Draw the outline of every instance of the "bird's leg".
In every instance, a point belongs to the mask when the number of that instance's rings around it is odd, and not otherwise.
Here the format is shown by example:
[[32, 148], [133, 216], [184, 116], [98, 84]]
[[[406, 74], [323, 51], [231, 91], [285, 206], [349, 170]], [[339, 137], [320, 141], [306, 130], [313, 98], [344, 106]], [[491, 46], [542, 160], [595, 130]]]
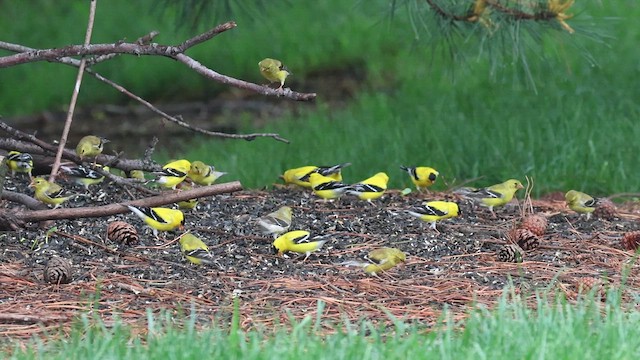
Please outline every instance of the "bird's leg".
[[306, 252], [306, 256], [304, 258], [302, 262], [304, 263], [308, 258], [309, 257], [311, 253], [310, 252]]

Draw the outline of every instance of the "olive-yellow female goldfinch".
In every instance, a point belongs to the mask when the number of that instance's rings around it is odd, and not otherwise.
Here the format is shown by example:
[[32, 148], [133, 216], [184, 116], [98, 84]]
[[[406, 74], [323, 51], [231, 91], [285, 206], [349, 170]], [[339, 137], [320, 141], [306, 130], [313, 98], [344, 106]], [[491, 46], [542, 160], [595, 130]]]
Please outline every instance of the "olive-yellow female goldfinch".
[[329, 177], [336, 181], [342, 181], [341, 169], [351, 165], [351, 163], [344, 163], [332, 166], [305, 166], [286, 170], [281, 177], [288, 184], [295, 184], [302, 187], [311, 188], [309, 180], [311, 174], [316, 173]]
[[175, 190], [176, 186], [182, 182], [186, 178], [191, 166], [191, 164], [188, 160], [182, 159], [180, 160], [172, 161], [163, 166], [162, 171], [155, 174], [160, 176], [154, 181], [164, 187], [170, 188]]
[[[71, 178], [75, 182], [80, 185], [84, 186], [87, 191], [89, 186], [94, 184], [98, 184], [104, 181], [105, 176], [101, 174], [97, 171], [93, 169], [81, 165], [75, 166], [63, 165], [59, 167], [63, 173]], [[109, 167], [105, 166], [101, 168], [108, 173]]]
[[409, 174], [411, 180], [416, 187], [417, 190], [421, 192], [426, 189], [430, 186], [434, 184], [437, 179], [439, 172], [434, 169], [430, 167], [418, 166], [420, 167], [410, 167], [400, 166], [401, 169], [405, 171]]
[[363, 268], [366, 273], [373, 275], [390, 269], [402, 262], [406, 261], [406, 255], [401, 250], [394, 248], [384, 247], [370, 251], [367, 256], [370, 262], [352, 261], [343, 262], [342, 265], [351, 266], [359, 266]]
[[106, 143], [111, 142], [105, 138], [92, 135], [88, 135], [81, 138], [76, 147], [76, 153], [82, 160], [86, 157], [95, 157], [101, 154]]
[[208, 165], [201, 161], [195, 161], [191, 163], [190, 168], [188, 172], [188, 177], [192, 179], [196, 183], [200, 185], [210, 185], [214, 183], [218, 178], [228, 173], [224, 172], [216, 171], [214, 166]]
[[184, 214], [180, 210], [158, 207], [153, 208], [147, 207], [135, 207], [130, 205], [126, 205], [130, 210], [144, 221], [152, 230], [155, 237], [158, 238], [158, 230], [163, 231], [169, 231], [178, 228], [182, 229], [184, 226]]
[[312, 173], [309, 178], [309, 181], [314, 194], [326, 200], [339, 198], [341, 196], [350, 188], [350, 185], [345, 184], [326, 176], [324, 176], [318, 173]]
[[26, 153], [21, 153], [17, 151], [10, 151], [7, 156], [6, 161], [9, 168], [13, 177], [17, 173], [27, 173], [30, 179], [33, 167], [33, 158], [30, 154]]
[[579, 191], [573, 190], [569, 190], [565, 195], [565, 199], [567, 204], [570, 209], [580, 214], [585, 214], [588, 221], [592, 213], [593, 213], [596, 207], [598, 200], [587, 194]]
[[375, 175], [356, 184], [351, 185], [345, 193], [356, 196], [362, 200], [366, 200], [370, 202], [375, 199], [380, 198], [384, 193], [386, 191], [389, 178], [387, 174], [383, 172], [379, 172], [375, 174]]
[[426, 222], [431, 222], [430, 228], [437, 231], [436, 226], [437, 221], [459, 216], [461, 212], [457, 203], [444, 201], [432, 201], [428, 202], [424, 202], [422, 205], [411, 208], [408, 212], [411, 215], [417, 217]]
[[209, 251], [208, 247], [201, 239], [190, 233], [185, 233], [187, 234], [182, 235], [179, 240], [181, 251], [186, 258], [193, 264], [199, 265], [203, 263], [208, 264], [213, 264], [213, 259], [211, 254]]
[[[275, 239], [273, 243], [274, 250], [280, 255], [287, 251], [299, 253], [305, 253], [306, 255], [303, 261], [307, 259], [311, 252], [318, 250], [328, 241], [326, 240], [316, 240], [310, 241], [310, 232], [301, 230], [294, 230], [284, 234]], [[318, 239], [319, 237], [313, 238]]]
[[493, 214], [493, 208], [503, 206], [511, 201], [518, 190], [525, 188], [520, 181], [515, 179], [510, 179], [502, 183], [479, 189], [469, 189], [465, 188], [457, 190], [456, 192], [464, 197], [480, 202], [481, 205], [488, 207]]
[[40, 201], [46, 204], [50, 205], [54, 205], [54, 209], [60, 207], [62, 203], [77, 195], [73, 194], [66, 194], [64, 189], [62, 187], [55, 183], [47, 181], [44, 177], [34, 177], [28, 187], [35, 188], [35, 198]]
[[291, 207], [287, 206], [283, 206], [279, 208], [279, 209], [257, 219], [257, 223], [261, 230], [265, 234], [272, 234], [276, 237], [288, 230], [292, 222], [292, 211]]
[[283, 88], [286, 79], [290, 74], [287, 68], [283, 65], [281, 61], [269, 58], [265, 58], [258, 63], [260, 72], [262, 75], [264, 77], [272, 83], [276, 82], [280, 83], [279, 90]]

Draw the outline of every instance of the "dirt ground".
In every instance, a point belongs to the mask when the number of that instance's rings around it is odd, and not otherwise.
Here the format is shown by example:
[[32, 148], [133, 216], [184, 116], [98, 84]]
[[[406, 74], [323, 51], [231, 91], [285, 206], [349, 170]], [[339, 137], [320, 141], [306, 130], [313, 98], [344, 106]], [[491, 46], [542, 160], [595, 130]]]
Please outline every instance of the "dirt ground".
[[[510, 282], [533, 305], [536, 291], [561, 292], [572, 302], [581, 291], [597, 287], [603, 292], [609, 286], [618, 286], [626, 275], [625, 297], [631, 305], [637, 297], [640, 279], [634, 253], [623, 248], [621, 238], [625, 233], [640, 230], [640, 210], [634, 202], [620, 205], [612, 219], [594, 218], [587, 220], [568, 210], [556, 194], [533, 202], [534, 212], [548, 218], [548, 226], [539, 248], [524, 252], [523, 263], [498, 262], [496, 252], [508, 242], [506, 234], [519, 224], [522, 214], [520, 204], [513, 202], [496, 211], [496, 219], [487, 210], [462, 203], [463, 216], [438, 223], [439, 233], [430, 229], [428, 224], [406, 214], [405, 210], [427, 199], [452, 198], [451, 194], [439, 193], [402, 195], [392, 189], [373, 205], [348, 196], [326, 204], [305, 190], [278, 186], [268, 191], [243, 191], [200, 199], [197, 209], [186, 212], [186, 229], [203, 238], [217, 259], [217, 265], [196, 266], [187, 262], [180, 253], [175, 232], [163, 233], [164, 239], [156, 240], [139, 219], [131, 214], [102, 218], [58, 221], [43, 228], [33, 224], [28, 229], [0, 234], [0, 334], [2, 338], [24, 339], [62, 329], [67, 332], [73, 320], [81, 313], [97, 314], [108, 324], [119, 318], [145, 332], [146, 308], [157, 314], [164, 309], [177, 313], [187, 313], [193, 308], [203, 326], [213, 319], [224, 320], [229, 318], [234, 295], [240, 298], [241, 324], [245, 329], [289, 322], [289, 318], [315, 314], [318, 301], [324, 301], [323, 317], [334, 324], [349, 320], [368, 319], [375, 322], [389, 323], [388, 312], [401, 319], [430, 326], [436, 323], [446, 304], [456, 319], [463, 318], [471, 303], [492, 306]], [[272, 252], [271, 238], [260, 235], [253, 220], [283, 205], [290, 205], [295, 213], [292, 229], [308, 230], [314, 235], [330, 235], [328, 244], [306, 260], [294, 253], [281, 257]], [[367, 275], [359, 268], [340, 265], [343, 261], [360, 259], [371, 250], [383, 246], [397, 247], [407, 254], [406, 262], [378, 276]], [[72, 201], [66, 207], [102, 205], [130, 198], [125, 191], [111, 184], [101, 184], [91, 189], [90, 196]], [[74, 278], [70, 284], [52, 285], [43, 280], [44, 265], [55, 255], [71, 260]], [[117, 244], [105, 239], [106, 227], [115, 220], [124, 220], [134, 225], [140, 233], [140, 242], [136, 247]], [[27, 192], [27, 178], [7, 179], [6, 189]], [[5, 202], [2, 207], [9, 210], [17, 205]]]

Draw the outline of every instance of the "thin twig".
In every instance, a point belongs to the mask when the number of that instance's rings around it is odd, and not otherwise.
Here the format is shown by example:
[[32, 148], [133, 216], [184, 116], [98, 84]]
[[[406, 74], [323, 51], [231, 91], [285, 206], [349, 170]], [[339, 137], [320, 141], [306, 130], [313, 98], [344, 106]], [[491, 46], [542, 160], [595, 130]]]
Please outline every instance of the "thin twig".
[[[83, 57], [80, 62], [77, 76], [65, 122], [62, 135], [61, 136], [49, 179], [49, 181], [54, 181], [56, 175], [60, 166], [62, 156], [73, 119], [73, 117], [78, 98], [86, 64], [86, 59]], [[90, 3], [89, 17], [85, 37], [84, 46], [88, 46], [91, 41], [91, 37], [95, 19], [95, 15], [97, 3], [97, 0], [91, 0]]]

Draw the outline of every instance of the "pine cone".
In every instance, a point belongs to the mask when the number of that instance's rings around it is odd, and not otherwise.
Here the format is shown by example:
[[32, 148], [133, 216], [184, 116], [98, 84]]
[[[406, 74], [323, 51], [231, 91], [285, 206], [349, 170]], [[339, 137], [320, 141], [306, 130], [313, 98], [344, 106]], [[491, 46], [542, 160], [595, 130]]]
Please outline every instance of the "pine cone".
[[594, 277], [582, 277], [575, 280], [578, 293], [587, 293], [589, 292], [596, 287], [601, 288], [602, 284], [602, 280], [598, 278]]
[[520, 227], [529, 230], [534, 234], [538, 236], [543, 236], [546, 231], [548, 223], [547, 219], [543, 216], [534, 214], [531, 214], [524, 217]]
[[612, 220], [616, 217], [617, 211], [616, 205], [608, 198], [599, 198], [596, 207], [593, 213], [595, 217], [608, 220]]
[[519, 246], [512, 244], [507, 244], [500, 248], [497, 253], [497, 260], [504, 262], [512, 262], [519, 263], [523, 261], [523, 250]]
[[638, 249], [639, 246], [640, 248], [640, 231], [634, 231], [626, 233], [625, 233], [622, 240], [622, 244], [625, 249], [634, 251]]
[[138, 234], [136, 228], [132, 225], [126, 222], [122, 221], [114, 221], [108, 225], [107, 232], [107, 238], [113, 242], [120, 243], [126, 245], [134, 245], [138, 243], [139, 239]]
[[537, 248], [540, 244], [540, 240], [538, 236], [534, 232], [527, 228], [516, 228], [509, 233], [509, 238], [511, 242], [517, 244], [521, 249], [525, 250], [531, 250]]
[[48, 282], [54, 284], [63, 284], [70, 283], [72, 279], [72, 267], [71, 262], [67, 260], [60, 257], [54, 256], [48, 262], [45, 268], [44, 273], [44, 279]]

